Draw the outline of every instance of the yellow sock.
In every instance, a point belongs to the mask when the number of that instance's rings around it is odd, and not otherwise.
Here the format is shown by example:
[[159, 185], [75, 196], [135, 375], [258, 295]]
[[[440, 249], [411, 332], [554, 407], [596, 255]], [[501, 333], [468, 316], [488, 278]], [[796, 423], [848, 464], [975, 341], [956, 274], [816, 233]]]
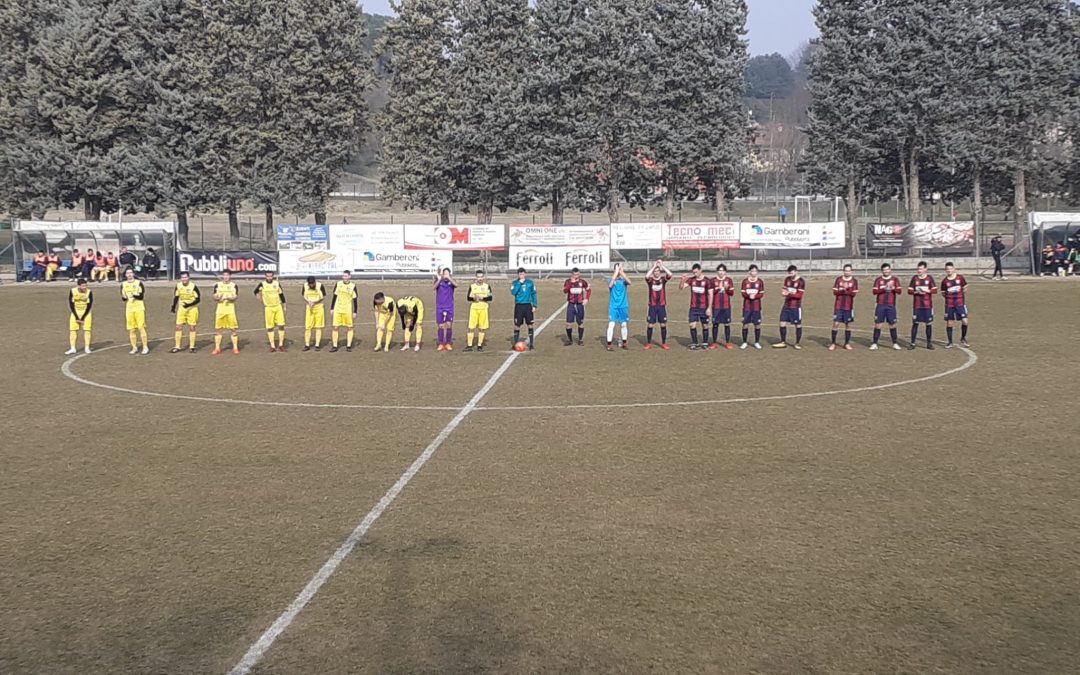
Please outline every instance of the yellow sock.
[[78, 333], [77, 331], [70, 331], [69, 338], [70, 348], [74, 349], [76, 348]]
[[384, 349], [389, 349], [392, 342], [393, 330], [388, 330], [385, 336]]
[[472, 332], [468, 332], [470, 333], [467, 333], [467, 339], [466, 344], [468, 347], [472, 347], [474, 342], [474, 335]]
[[405, 330], [404, 335], [404, 342], [407, 347], [411, 339], [412, 331], [410, 330]]
[[332, 346], [336, 349], [339, 345], [339, 331], [335, 329], [332, 332]]
[[415, 330], [416, 342], [418, 345], [422, 342], [422, 338], [423, 332], [422, 326], [418, 325]]
[[285, 345], [286, 337], [285, 329], [281, 327], [278, 331], [278, 338], [279, 336], [278, 344], [283, 347]]
[[354, 339], [354, 329], [349, 329], [346, 334], [346, 347], [352, 347]]
[[315, 346], [320, 346], [322, 341], [323, 331], [322, 329], [315, 329]]
[[267, 334], [269, 344], [271, 348], [276, 348], [275, 339], [275, 334], [273, 330], [269, 330]]
[[479, 346], [483, 346], [485, 337], [485, 333], [481, 332], [478, 335], [478, 344]]
[[377, 336], [375, 348], [379, 349], [382, 345], [385, 333], [384, 329], [377, 329]]
[[138, 334], [136, 330], [130, 330], [129, 335], [130, 343], [133, 349], [138, 348], [137, 337]]
[[195, 349], [197, 342], [197, 334], [194, 330], [189, 332], [189, 345], [190, 349]]
[[220, 334], [215, 334], [214, 340], [215, 348], [216, 350], [220, 350], [222, 341], [222, 335]]
[[310, 339], [311, 331], [305, 330], [304, 333], [304, 346], [309, 348], [310, 344]]
[[144, 347], [148, 346], [148, 337], [146, 328], [140, 328], [139, 333], [141, 337], [142, 343]]
[[84, 344], [87, 349], [91, 346], [92, 339], [91, 341], [91, 331], [84, 331]]
[[182, 330], [176, 330], [174, 334], [175, 348], [180, 349], [182, 341], [182, 337], [183, 335]]
[[234, 350], [238, 350], [238, 336], [234, 334], [231, 336], [231, 340], [232, 346]]

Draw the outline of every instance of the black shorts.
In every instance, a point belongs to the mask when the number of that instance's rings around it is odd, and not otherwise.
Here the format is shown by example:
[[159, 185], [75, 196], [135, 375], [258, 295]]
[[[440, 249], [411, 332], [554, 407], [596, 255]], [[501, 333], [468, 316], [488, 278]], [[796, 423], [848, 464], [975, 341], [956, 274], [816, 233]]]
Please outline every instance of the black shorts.
[[530, 304], [515, 304], [514, 313], [514, 325], [520, 327], [523, 323], [531, 326], [534, 322], [533, 306]]

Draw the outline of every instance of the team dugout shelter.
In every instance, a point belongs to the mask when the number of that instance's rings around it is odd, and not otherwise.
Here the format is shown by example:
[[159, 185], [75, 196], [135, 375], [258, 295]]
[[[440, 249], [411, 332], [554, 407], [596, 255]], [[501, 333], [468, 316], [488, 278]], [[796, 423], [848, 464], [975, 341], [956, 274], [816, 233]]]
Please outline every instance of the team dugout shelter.
[[1042, 265], [1041, 252], [1045, 245], [1061, 242], [1068, 244], [1070, 237], [1080, 232], [1080, 213], [1074, 212], [1031, 212], [1029, 216], [1029, 223], [1031, 230], [1031, 239], [1030, 254], [1033, 273], [1038, 273]]
[[84, 254], [89, 248], [95, 251], [111, 252], [118, 256], [121, 249], [125, 247], [136, 256], [138, 273], [143, 256], [152, 247], [160, 258], [159, 278], [173, 279], [177, 234], [175, 221], [136, 221], [110, 222], [88, 221], [40, 221], [22, 220], [13, 222], [13, 241], [16, 269], [20, 278], [28, 274], [32, 266], [36, 252], [55, 253], [61, 258], [61, 272], [66, 272], [71, 263], [73, 251], [77, 249]]

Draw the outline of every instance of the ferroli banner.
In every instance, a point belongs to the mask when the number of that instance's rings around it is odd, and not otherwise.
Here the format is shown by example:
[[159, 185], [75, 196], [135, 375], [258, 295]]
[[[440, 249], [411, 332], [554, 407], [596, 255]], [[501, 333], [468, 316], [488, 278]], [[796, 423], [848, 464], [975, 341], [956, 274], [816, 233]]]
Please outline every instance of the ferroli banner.
[[715, 222], [713, 223], [663, 223], [662, 228], [662, 243], [664, 249], [736, 249], [740, 247], [739, 224], [730, 222]]
[[517, 246], [511, 245], [509, 251], [510, 272], [522, 266], [530, 271], [538, 270], [545, 271], [570, 270], [576, 267], [582, 270], [605, 270], [610, 268], [610, 247], [602, 245], [560, 246]]
[[761, 223], [743, 222], [740, 226], [740, 237], [741, 245], [746, 248], [773, 249], [783, 249], [787, 248], [808, 249], [816, 248], [827, 249], [845, 247], [845, 224], [841, 221], [834, 222], [802, 223]]
[[404, 225], [404, 248], [419, 250], [460, 250], [477, 251], [504, 250], [506, 243], [505, 226], [499, 224], [495, 225], [473, 225], [453, 226], [431, 225]]
[[278, 273], [278, 253], [270, 251], [222, 251], [188, 250], [176, 253], [178, 273], [187, 272], [194, 277], [218, 277], [226, 270], [238, 277], [260, 277], [267, 272]]

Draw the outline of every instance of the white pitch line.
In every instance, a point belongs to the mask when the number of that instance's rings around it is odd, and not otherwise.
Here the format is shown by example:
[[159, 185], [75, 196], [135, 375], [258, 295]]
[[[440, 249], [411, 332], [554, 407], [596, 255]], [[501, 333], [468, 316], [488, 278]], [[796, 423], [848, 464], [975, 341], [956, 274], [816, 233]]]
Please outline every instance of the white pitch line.
[[[229, 671], [229, 675], [245, 675], [260, 662], [276, 640], [290, 625], [353, 550], [366, 533], [465, 418], [477, 408], [477, 404], [485, 397], [521, 354], [516, 352], [509, 355], [483, 386], [447, 424], [367, 514], [355, 529], [334, 552], [285, 610], [247, 651], [242, 659]], [[538, 336], [564, 309], [565, 303], [543, 322], [534, 333]]]
[[547, 405], [478, 407], [477, 412], [583, 409], [610, 409], [627, 408], [682, 407], [787, 400], [868, 392], [910, 385], [940, 379], [961, 372], [971, 367], [977, 362], [978, 358], [974, 352], [966, 348], [960, 347], [961, 351], [965, 352], [968, 358], [964, 364], [948, 370], [915, 379], [847, 389], [800, 393], [796, 394], [749, 397], [714, 400], [633, 403]]

